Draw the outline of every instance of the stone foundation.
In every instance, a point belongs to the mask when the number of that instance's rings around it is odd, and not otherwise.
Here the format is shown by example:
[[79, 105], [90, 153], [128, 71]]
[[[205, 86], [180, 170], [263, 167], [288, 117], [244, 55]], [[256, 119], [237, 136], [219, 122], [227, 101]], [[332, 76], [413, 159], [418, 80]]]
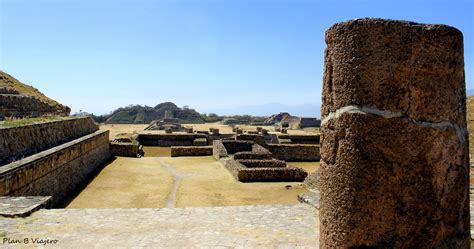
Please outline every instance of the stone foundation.
[[213, 146], [177, 146], [179, 147], [172, 146], [171, 149], [171, 157], [188, 156], [208, 156], [213, 155]]
[[103, 165], [110, 157], [109, 143], [108, 139], [109, 135], [109, 131], [96, 131], [96, 132], [41, 152], [31, 156], [0, 167], [0, 196], [53, 196], [52, 205], [56, 206], [71, 196], [70, 195], [79, 185], [88, 180], [92, 173]]
[[203, 138], [207, 139], [208, 136], [204, 134], [194, 134], [184, 133], [174, 134], [152, 133], [140, 133], [137, 139], [142, 145], [147, 146], [169, 146], [167, 147], [174, 146], [192, 146], [195, 139], [199, 138]]
[[0, 166], [53, 147], [94, 132], [98, 130], [98, 127], [90, 117], [85, 118], [77, 118], [43, 123], [7, 128], [0, 128]]
[[285, 167], [267, 167], [249, 168], [237, 161], [232, 159], [223, 159], [222, 162], [229, 171], [238, 181], [245, 182], [276, 182], [280, 181], [297, 182], [303, 182], [307, 175], [307, 172], [302, 169], [289, 166]]
[[269, 144], [267, 147], [270, 152], [278, 159], [288, 161], [320, 161], [320, 146], [311, 144]]
[[111, 154], [114, 156], [131, 157], [140, 157], [144, 155], [143, 148], [143, 146], [139, 144], [133, 143], [126, 143], [120, 142], [122, 143], [115, 142], [111, 142], [110, 145]]
[[286, 143], [305, 144], [319, 144], [320, 142], [320, 136], [319, 134], [313, 135], [297, 135], [281, 134], [277, 136], [280, 141], [283, 141], [290, 140]]
[[238, 159], [236, 161], [244, 165], [245, 167], [250, 168], [276, 168], [280, 167], [282, 168], [287, 167], [287, 165], [285, 161], [272, 159]]

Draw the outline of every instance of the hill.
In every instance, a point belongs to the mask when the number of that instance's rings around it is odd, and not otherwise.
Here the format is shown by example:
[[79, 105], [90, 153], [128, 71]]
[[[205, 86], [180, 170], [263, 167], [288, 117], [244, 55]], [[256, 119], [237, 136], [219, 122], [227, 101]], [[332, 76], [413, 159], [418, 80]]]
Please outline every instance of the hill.
[[137, 105], [133, 105], [117, 109], [107, 118], [106, 123], [111, 124], [118, 124], [122, 123], [131, 124], [147, 124], [155, 120], [160, 120], [166, 118], [173, 118], [177, 119], [182, 123], [204, 123], [204, 120], [200, 114], [196, 110], [192, 109], [186, 107], [180, 108], [171, 102], [165, 102], [153, 107]]
[[3, 119], [7, 117], [16, 118], [50, 116], [68, 116], [70, 112], [70, 108], [59, 103], [47, 97], [37, 89], [31, 86], [22, 83], [10, 75], [0, 70], [0, 119]]

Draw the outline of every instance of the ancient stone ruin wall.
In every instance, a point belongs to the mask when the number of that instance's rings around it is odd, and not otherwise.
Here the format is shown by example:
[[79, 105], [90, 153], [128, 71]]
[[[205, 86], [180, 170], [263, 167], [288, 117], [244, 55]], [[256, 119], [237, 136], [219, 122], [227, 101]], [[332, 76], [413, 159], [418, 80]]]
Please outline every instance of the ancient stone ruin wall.
[[147, 146], [193, 146], [194, 139], [201, 138], [208, 138], [208, 136], [204, 134], [190, 134], [186, 133], [176, 134], [149, 133], [148, 133], [139, 134], [137, 139], [142, 145]]
[[34, 97], [30, 96], [11, 94], [0, 94], [0, 118], [6, 117], [15, 118], [33, 117], [46, 116], [68, 116], [70, 112], [70, 108], [63, 106], [54, 106], [48, 103], [42, 101]]
[[94, 132], [98, 130], [98, 127], [92, 119], [88, 117], [86, 118], [77, 118], [66, 120], [56, 121], [30, 125], [8, 128], [0, 128], [0, 166], [22, 158], [53, 147], [69, 141]]
[[327, 30], [323, 87], [321, 157], [320, 248], [469, 248], [469, 175], [467, 146], [465, 89], [462, 33], [457, 29], [443, 25], [424, 25], [415, 23], [374, 19], [360, 19], [336, 24]]
[[[229, 171], [238, 181], [245, 182], [267, 182], [290, 181], [296, 181], [303, 182], [307, 175], [307, 172], [300, 168], [293, 167], [289, 166], [285, 167], [263, 167], [253, 168], [247, 167], [238, 161], [229, 158], [227, 159], [223, 159], [222, 162]], [[272, 162], [270, 165], [271, 166], [275, 165]]]
[[214, 140], [213, 143], [213, 154], [212, 154], [215, 159], [218, 160], [221, 158], [229, 157], [226, 149], [224, 145], [221, 140]]
[[315, 127], [320, 127], [321, 121], [320, 119], [314, 118], [302, 117], [300, 120], [300, 128]]
[[320, 146], [313, 144], [269, 144], [267, 147], [270, 152], [278, 159], [288, 161], [320, 161]]
[[213, 146], [172, 146], [171, 149], [171, 157], [188, 156], [206, 156], [213, 155]]
[[223, 145], [225, 148], [228, 154], [234, 154], [238, 152], [247, 151], [252, 151], [252, 147], [254, 143], [255, 142], [250, 141], [232, 140], [226, 140], [222, 141]]
[[135, 143], [112, 142], [111, 142], [110, 145], [111, 154], [114, 156], [131, 157], [140, 157], [144, 155], [143, 148], [143, 146], [139, 144]]
[[241, 140], [252, 141], [263, 146], [267, 145], [266, 144], [265, 139], [263, 135], [259, 135], [257, 131], [257, 134], [239, 134], [236, 136], [236, 140]]
[[109, 141], [109, 131], [97, 131], [93, 133], [52, 148], [41, 152], [31, 156], [0, 167], [0, 196], [53, 196], [53, 207], [63, 203], [78, 186], [89, 179], [93, 172], [102, 166], [104, 162], [110, 158]]
[[312, 135], [314, 134], [308, 135], [299, 135], [291, 134], [293, 135], [287, 134], [281, 134], [277, 136], [279, 140], [289, 140], [292, 142], [290, 143], [303, 144], [319, 144], [320, 142], [320, 135], [318, 134]]
[[255, 168], [264, 167], [269, 168], [282, 167], [286, 167], [287, 165], [285, 161], [272, 159], [239, 159], [238, 162], [249, 168]]

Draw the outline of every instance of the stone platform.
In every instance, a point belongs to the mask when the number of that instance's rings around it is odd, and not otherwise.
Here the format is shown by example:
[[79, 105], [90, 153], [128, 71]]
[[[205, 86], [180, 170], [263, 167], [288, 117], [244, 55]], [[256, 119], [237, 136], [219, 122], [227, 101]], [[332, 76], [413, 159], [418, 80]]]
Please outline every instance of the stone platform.
[[44, 246], [31, 241], [37, 238], [45, 243], [47, 247], [87, 248], [92, 247], [96, 248], [163, 247], [179, 247], [246, 248], [318, 248], [319, 228], [319, 223], [315, 214], [316, 210], [305, 204], [291, 205], [234, 206], [226, 207], [184, 208], [140, 209], [62, 209], [40, 210], [25, 218], [0, 218], [0, 247], [5, 248], [23, 247], [26, 238], [29, 244], [35, 246]]
[[7, 217], [24, 217], [29, 215], [39, 209], [47, 207], [50, 205], [52, 198], [51, 196], [0, 196], [0, 216]]

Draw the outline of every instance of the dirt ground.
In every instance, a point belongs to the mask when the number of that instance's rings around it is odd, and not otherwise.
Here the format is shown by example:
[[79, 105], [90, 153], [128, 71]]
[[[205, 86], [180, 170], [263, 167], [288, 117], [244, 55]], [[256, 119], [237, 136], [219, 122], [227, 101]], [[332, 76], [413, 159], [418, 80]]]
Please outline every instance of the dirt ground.
[[135, 158], [117, 157], [114, 161], [104, 168], [90, 183], [66, 208], [132, 208], [130, 207], [140, 208], [163, 207], [167, 197], [171, 190], [173, 183], [173, 177], [162, 167], [154, 160], [150, 158], [143, 158], [139, 159]]
[[[307, 190], [298, 182], [250, 183], [243, 183], [236, 181], [228, 171], [215, 158], [208, 157], [161, 157], [129, 158], [119, 157], [103, 169], [87, 187], [69, 204], [67, 208], [133, 208], [186, 207], [223, 206], [244, 205], [275, 204], [287, 204], [298, 203], [297, 195]], [[316, 170], [318, 163], [291, 163], [294, 167], [299, 165], [308, 170]]]
[[167, 147], [149, 146], [145, 146], [144, 145], [143, 150], [145, 153], [144, 157], [170, 157], [171, 155], [171, 147]]
[[135, 124], [100, 124], [99, 128], [101, 129], [99, 130], [109, 130], [110, 132], [110, 140], [120, 136], [122, 134], [136, 134], [140, 131], [142, 131], [149, 125]]

